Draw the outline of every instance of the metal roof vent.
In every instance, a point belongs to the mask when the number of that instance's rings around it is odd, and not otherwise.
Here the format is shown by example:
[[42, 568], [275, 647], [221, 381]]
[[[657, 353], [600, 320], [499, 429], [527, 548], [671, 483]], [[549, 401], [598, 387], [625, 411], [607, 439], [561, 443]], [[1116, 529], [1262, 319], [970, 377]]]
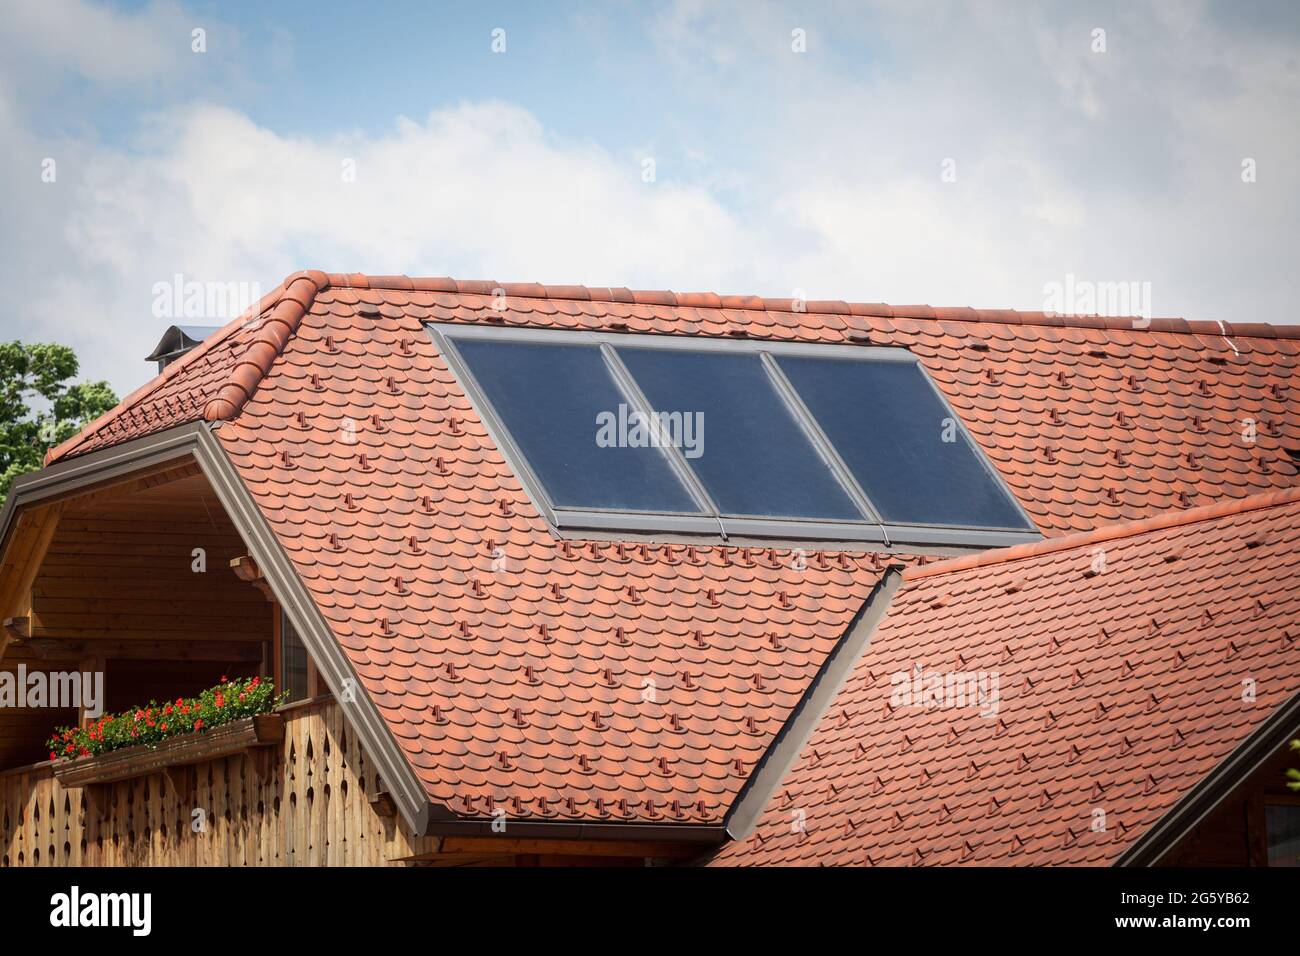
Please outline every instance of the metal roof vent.
[[198, 345], [205, 339], [220, 329], [215, 326], [207, 326], [173, 325], [166, 330], [158, 344], [150, 355], [146, 356], [146, 360], [156, 362], [160, 374], [167, 366]]

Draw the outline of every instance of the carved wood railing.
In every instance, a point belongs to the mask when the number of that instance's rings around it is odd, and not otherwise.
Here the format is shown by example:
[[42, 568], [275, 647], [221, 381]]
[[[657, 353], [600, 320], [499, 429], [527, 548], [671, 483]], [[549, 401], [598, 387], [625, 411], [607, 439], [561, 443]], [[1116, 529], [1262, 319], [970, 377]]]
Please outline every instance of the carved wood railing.
[[[142, 768], [137, 754], [131, 777], [109, 781], [80, 775], [82, 760], [57, 766], [47, 762], [0, 773], [0, 865], [117, 866], [144, 865], [382, 865], [437, 849], [436, 840], [410, 837], [399, 817], [380, 815], [370, 798], [382, 792], [375, 770], [344, 722], [339, 705], [329, 696], [284, 707], [275, 713], [283, 723], [281, 740], [248, 747], [249, 730], [232, 732], [242, 741], [236, 753], [181, 754], [175, 764]], [[221, 745], [217, 727], [202, 746]], [[69, 773], [73, 781], [93, 786], [67, 786]], [[105, 762], [114, 753], [92, 759]]]

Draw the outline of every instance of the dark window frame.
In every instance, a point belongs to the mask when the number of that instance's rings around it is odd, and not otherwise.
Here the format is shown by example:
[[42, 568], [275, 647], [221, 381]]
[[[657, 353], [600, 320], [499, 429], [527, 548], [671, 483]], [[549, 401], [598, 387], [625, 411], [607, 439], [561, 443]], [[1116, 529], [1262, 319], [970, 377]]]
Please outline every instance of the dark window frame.
[[1277, 794], [1265, 794], [1260, 802], [1259, 809], [1259, 822], [1264, 853], [1264, 865], [1269, 867], [1290, 868], [1286, 865], [1274, 863], [1272, 859], [1272, 846], [1268, 825], [1268, 808], [1285, 808], [1300, 812], [1300, 794], [1294, 796]]
[[[483, 421], [485, 427], [542, 516], [560, 537], [615, 533], [682, 536], [691, 540], [744, 541], [822, 545], [829, 543], [902, 549], [909, 547], [988, 548], [1040, 540], [1041, 533], [914, 354], [901, 348], [656, 335], [438, 323], [425, 323], [425, 327]], [[707, 514], [685, 515], [648, 512], [556, 508], [487, 395], [456, 347], [457, 339], [525, 343], [597, 346], [631, 407], [648, 414], [650, 405], [617, 355], [616, 349], [641, 348], [758, 354], [776, 390], [828, 468], [867, 517], [856, 521], [817, 521], [799, 518], [739, 518], [722, 515], [677, 448], [668, 449], [673, 470]], [[1026, 527], [989, 529], [937, 524], [892, 524], [884, 521], [781, 371], [775, 358], [783, 355], [905, 362], [914, 364], [990, 479], [1024, 520]]]
[[[285, 701], [291, 703], [313, 697], [311, 656], [282, 607], [278, 607], [278, 626], [276, 636], [276, 678], [278, 682], [276, 693], [286, 692], [290, 695]], [[291, 674], [290, 652], [301, 657], [301, 687], [294, 687], [294, 678]]]

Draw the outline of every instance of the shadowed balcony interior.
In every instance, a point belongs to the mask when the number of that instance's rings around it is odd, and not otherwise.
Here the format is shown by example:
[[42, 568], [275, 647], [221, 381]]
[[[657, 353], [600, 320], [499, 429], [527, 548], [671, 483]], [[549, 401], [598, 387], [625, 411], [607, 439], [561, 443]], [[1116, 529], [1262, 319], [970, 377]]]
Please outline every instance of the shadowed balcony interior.
[[[238, 578], [230, 563], [245, 553], [241, 539], [193, 462], [34, 508], [23, 515], [10, 550], [33, 556], [44, 546], [44, 555], [27, 566], [30, 584], [15, 574], [6, 578], [6, 642], [0, 668], [17, 676], [21, 665], [26, 671], [104, 673], [102, 709], [107, 713], [150, 701], [192, 695], [228, 676], [250, 676], [266, 670], [273, 661], [274, 607], [255, 585]], [[44, 743], [56, 726], [79, 722], [76, 709], [0, 708], [0, 769], [46, 759]]]

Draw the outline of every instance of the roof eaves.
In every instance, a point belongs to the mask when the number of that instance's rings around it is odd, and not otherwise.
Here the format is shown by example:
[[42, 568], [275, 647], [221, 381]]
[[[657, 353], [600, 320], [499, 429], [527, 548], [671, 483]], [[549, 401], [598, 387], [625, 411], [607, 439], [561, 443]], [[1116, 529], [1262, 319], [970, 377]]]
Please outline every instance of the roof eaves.
[[1220, 762], [1118, 857], [1113, 865], [1117, 867], [1154, 866], [1190, 832], [1220, 806], [1242, 782], [1248, 779], [1290, 739], [1300, 732], [1300, 692], [1281, 705], [1238, 746]]
[[611, 820], [574, 822], [554, 821], [508, 820], [504, 834], [500, 829], [501, 821], [497, 819], [475, 818], [447, 818], [431, 814], [424, 832], [426, 836], [473, 836], [536, 839], [602, 840], [721, 844], [728, 835], [723, 826], [704, 824], [673, 824], [639, 823]]

